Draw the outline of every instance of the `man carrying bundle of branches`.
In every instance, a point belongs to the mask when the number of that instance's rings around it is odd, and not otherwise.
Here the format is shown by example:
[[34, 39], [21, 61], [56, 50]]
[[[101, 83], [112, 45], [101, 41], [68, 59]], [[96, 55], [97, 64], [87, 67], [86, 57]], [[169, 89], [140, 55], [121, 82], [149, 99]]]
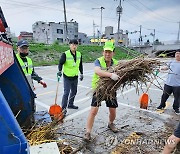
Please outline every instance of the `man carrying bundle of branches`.
[[[107, 71], [111, 66], [116, 65], [118, 64], [117, 60], [113, 59], [115, 47], [113, 42], [107, 41], [104, 46], [103, 51], [103, 56], [95, 60], [94, 65], [95, 63], [95, 70], [94, 68], [95, 73], [94, 73], [92, 81], [92, 88], [95, 90], [97, 86], [97, 83], [99, 79], [104, 77], [107, 78], [111, 78], [113, 82], [114, 81], [116, 81], [120, 78], [119, 77], [117, 74], [108, 72]], [[100, 96], [99, 95], [101, 95], [100, 93], [97, 97], [96, 93], [94, 93], [93, 96], [91, 105], [91, 109], [89, 114], [87, 122], [86, 131], [84, 138], [87, 142], [88, 141], [91, 139], [91, 135], [90, 135], [93, 125], [95, 117], [97, 114], [99, 107], [100, 105], [101, 107], [101, 101], [105, 100]], [[114, 99], [105, 99], [106, 103], [106, 106], [109, 107], [109, 119], [108, 128], [114, 132], [114, 133], [118, 132], [118, 131], [113, 122], [114, 122], [116, 115], [116, 109], [118, 106], [116, 95], [116, 91], [113, 95], [115, 96]], [[103, 95], [103, 91], [102, 90], [102, 96]]]

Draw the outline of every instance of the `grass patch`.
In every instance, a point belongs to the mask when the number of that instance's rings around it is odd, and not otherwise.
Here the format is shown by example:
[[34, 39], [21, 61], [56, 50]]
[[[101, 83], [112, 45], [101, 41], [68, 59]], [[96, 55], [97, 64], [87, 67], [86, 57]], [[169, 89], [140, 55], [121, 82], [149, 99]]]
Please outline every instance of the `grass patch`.
[[[34, 66], [42, 66], [53, 65], [57, 65], [59, 62], [60, 57], [62, 53], [68, 50], [69, 50], [69, 45], [59, 45], [56, 43], [55, 43], [51, 45], [46, 45], [41, 43], [39, 44], [30, 44], [29, 48], [30, 52], [29, 57], [32, 58]], [[102, 46], [83, 45], [79, 45], [77, 50], [81, 52], [83, 58], [83, 62], [85, 63], [88, 62], [92, 62], [99, 57], [102, 56], [102, 52], [103, 48]], [[115, 50], [115, 54], [114, 58], [118, 60], [123, 59], [129, 59], [133, 58], [133, 57], [125, 53], [118, 47], [117, 46]], [[14, 49], [16, 48], [14, 45]]]

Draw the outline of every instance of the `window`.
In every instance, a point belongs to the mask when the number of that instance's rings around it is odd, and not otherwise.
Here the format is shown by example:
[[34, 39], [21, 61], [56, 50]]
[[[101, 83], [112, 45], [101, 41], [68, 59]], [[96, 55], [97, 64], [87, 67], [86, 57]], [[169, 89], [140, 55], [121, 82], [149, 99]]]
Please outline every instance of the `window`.
[[63, 34], [63, 30], [61, 29], [57, 29], [57, 33], [59, 34]]
[[76, 33], [78, 32], [78, 28], [76, 28], [74, 29]]
[[61, 38], [57, 38], [57, 40], [61, 43], [63, 43], [63, 39]]

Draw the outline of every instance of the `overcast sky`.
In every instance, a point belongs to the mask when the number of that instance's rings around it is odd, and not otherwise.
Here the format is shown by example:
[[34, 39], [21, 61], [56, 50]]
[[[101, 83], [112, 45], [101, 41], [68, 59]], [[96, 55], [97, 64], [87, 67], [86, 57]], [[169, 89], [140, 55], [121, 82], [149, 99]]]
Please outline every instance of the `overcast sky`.
[[[156, 32], [156, 36], [160, 41], [177, 40], [177, 37], [180, 19], [180, 0], [122, 0], [123, 12], [121, 16], [121, 21], [120, 28], [124, 30], [128, 30], [130, 32], [139, 31], [139, 26], [142, 25], [142, 36], [151, 34], [155, 28]], [[55, 22], [59, 22], [64, 21], [63, 6], [62, 0], [28, 0], [24, 1], [20, 0], [0, 0], [0, 4], [4, 13], [7, 22], [12, 32], [19, 36], [19, 31], [27, 31], [32, 32], [32, 24], [38, 21]], [[117, 32], [117, 23], [118, 17], [116, 13], [116, 9], [119, 4], [119, 0], [115, 1], [116, 0], [66, 0], [67, 18], [69, 22], [72, 18], [79, 23], [79, 32], [83, 32], [90, 36], [94, 35], [93, 34], [93, 19], [95, 24], [99, 26], [95, 29], [100, 29], [100, 9], [91, 10], [93, 8], [97, 8], [104, 7], [103, 14], [103, 21], [102, 19], [103, 27], [103, 33], [105, 26], [114, 26], [114, 32]], [[132, 42], [138, 39], [139, 33], [134, 34], [129, 34], [129, 38], [132, 39]], [[144, 42], [148, 39], [152, 40], [152, 36], [147, 36], [149, 37], [144, 38]]]

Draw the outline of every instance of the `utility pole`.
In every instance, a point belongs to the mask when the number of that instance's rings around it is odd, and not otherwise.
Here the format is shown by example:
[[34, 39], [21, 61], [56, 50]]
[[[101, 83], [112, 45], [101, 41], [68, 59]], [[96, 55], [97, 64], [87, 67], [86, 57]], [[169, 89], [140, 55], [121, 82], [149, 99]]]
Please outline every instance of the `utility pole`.
[[139, 49], [141, 53], [141, 46], [140, 48], [142, 41], [141, 31], [142, 29], [142, 25], [140, 25], [140, 29], [139, 34], [140, 32], [139, 41]]
[[119, 17], [118, 18], [118, 39], [117, 44], [119, 44], [120, 34], [120, 19], [122, 12], [121, 0], [119, 1], [119, 5], [116, 10], [116, 11]]
[[63, 3], [64, 13], [65, 27], [65, 34], [64, 32], [65, 36], [65, 42], [68, 43], [68, 35], [67, 24], [66, 11], [65, 0], [63, 0]]
[[153, 29], [153, 33], [154, 31], [153, 36], [153, 52], [155, 49], [155, 29]]
[[93, 33], [94, 45], [95, 43], [95, 24], [93, 19]]
[[100, 33], [98, 29], [97, 30], [97, 36], [99, 42], [99, 35]]
[[179, 23], [179, 27], [177, 39], [177, 43], [179, 44], [180, 43], [179, 39], [180, 35], [180, 21]]
[[101, 8], [92, 8], [93, 10], [96, 9], [100, 9], [101, 11], [101, 17], [100, 30], [100, 47], [101, 45], [102, 32], [102, 13], [103, 9], [106, 9], [103, 7], [99, 7]]
[[146, 29], [149, 30], [153, 30], [153, 33], [150, 33], [151, 36], [153, 36], [153, 44], [152, 42], [153, 48], [153, 52], [155, 49], [155, 29]]
[[141, 46], [142, 38], [142, 33], [141, 35], [142, 31], [142, 25], [140, 25], [140, 32], [139, 30], [140, 34], [139, 39], [139, 43]]
[[93, 19], [93, 33], [94, 45], [95, 43], [95, 28], [99, 26], [95, 24]]
[[46, 39], [47, 39], [46, 43], [49, 44], [48, 39], [48, 34], [47, 30], [45, 31], [46, 35]]

